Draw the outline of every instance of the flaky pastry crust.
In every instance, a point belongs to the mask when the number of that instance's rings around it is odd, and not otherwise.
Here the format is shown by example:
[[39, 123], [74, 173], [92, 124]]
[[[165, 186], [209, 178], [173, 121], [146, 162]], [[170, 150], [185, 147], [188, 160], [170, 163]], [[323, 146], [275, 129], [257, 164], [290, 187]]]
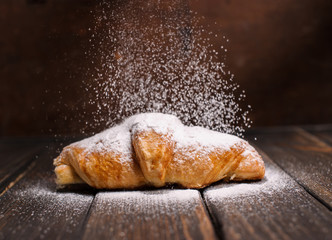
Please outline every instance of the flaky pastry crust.
[[[153, 123], [157, 114], [141, 114], [135, 117], [108, 131], [91, 138], [90, 142], [84, 141], [72, 144], [64, 148], [60, 155], [54, 161], [57, 186], [80, 183], [86, 183], [93, 187], [101, 189], [134, 188], [145, 186], [162, 187], [169, 183], [175, 183], [187, 188], [201, 188], [222, 179], [235, 181], [250, 180], [258, 180], [263, 178], [265, 173], [264, 163], [257, 151], [244, 140], [237, 137], [195, 127], [191, 128], [183, 126], [180, 122], [174, 122], [174, 116], [160, 114], [156, 117], [164, 119], [164, 127], [161, 131], [157, 123]], [[199, 131], [208, 136], [217, 137], [216, 143], [207, 144], [211, 139], [196, 140], [195, 137]], [[221, 136], [228, 142], [218, 141]], [[168, 118], [172, 119], [173, 123], [168, 123]]]

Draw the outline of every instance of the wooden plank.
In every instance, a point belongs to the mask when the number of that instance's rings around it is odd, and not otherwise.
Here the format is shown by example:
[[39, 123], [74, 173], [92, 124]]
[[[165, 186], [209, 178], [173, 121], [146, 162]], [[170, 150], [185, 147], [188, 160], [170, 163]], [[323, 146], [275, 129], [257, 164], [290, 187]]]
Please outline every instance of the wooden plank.
[[316, 136], [321, 140], [322, 140], [331, 146], [332, 146], [332, 125], [317, 125], [313, 126], [310, 126], [304, 127], [305, 130]]
[[285, 171], [290, 175], [311, 194], [314, 196], [331, 210], [332, 208], [332, 147], [304, 130], [299, 128], [275, 128], [270, 130], [256, 131], [249, 135], [250, 139], [257, 138], [256, 144], [265, 152]]
[[53, 166], [52, 165], [53, 159], [56, 155], [56, 150], [53, 148], [44, 151], [32, 165], [18, 176], [16, 180], [22, 179], [1, 195], [0, 202], [0, 239], [68, 239], [70, 238], [75, 239], [81, 236], [86, 216], [95, 195], [90, 192], [57, 192], [54, 180]]
[[202, 203], [200, 193], [196, 190], [165, 189], [159, 190], [131, 191], [102, 192], [97, 194], [91, 210], [86, 229], [84, 239], [183, 239], [217, 239], [212, 224]]
[[45, 143], [43, 144], [39, 142], [37, 143], [28, 143], [19, 141], [7, 142], [0, 141], [0, 192], [2, 192], [8, 185], [11, 182], [25, 169], [29, 166], [33, 160], [33, 156], [38, 152], [47, 144]]
[[330, 211], [316, 200], [301, 187], [288, 175], [270, 160], [266, 155], [262, 153], [266, 166], [266, 176], [262, 181], [238, 183], [220, 183], [208, 188], [202, 192], [211, 215], [217, 225], [216, 229], [222, 229], [223, 233], [223, 239], [311, 239], [331, 239], [332, 233], [332, 216]]

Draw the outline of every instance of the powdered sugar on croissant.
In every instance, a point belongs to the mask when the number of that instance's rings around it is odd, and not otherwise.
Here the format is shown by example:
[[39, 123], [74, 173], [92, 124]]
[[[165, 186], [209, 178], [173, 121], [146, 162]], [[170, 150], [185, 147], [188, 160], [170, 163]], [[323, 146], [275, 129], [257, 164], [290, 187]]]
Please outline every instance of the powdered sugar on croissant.
[[119, 125], [113, 127], [91, 137], [72, 144], [64, 148], [59, 157], [54, 160], [57, 185], [64, 185], [84, 182], [96, 188], [133, 188], [148, 185], [160, 187], [168, 183], [176, 183], [188, 188], [200, 188], [222, 179], [237, 180], [255, 180], [264, 178], [265, 169], [263, 161], [257, 151], [244, 140], [235, 136], [214, 131], [199, 127], [192, 127], [184, 126], [178, 118], [172, 115], [157, 113], [145, 113], [132, 116]]

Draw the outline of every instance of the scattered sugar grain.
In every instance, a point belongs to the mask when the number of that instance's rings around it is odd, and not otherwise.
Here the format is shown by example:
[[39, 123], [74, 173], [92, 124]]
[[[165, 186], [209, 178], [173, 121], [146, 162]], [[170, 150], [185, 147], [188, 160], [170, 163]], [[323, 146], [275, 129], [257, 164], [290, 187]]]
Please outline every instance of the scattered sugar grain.
[[245, 201], [249, 201], [252, 197], [256, 198], [261, 196], [265, 194], [270, 195], [276, 194], [289, 191], [293, 191], [297, 189], [294, 181], [285, 173], [278, 168], [270, 164], [266, 164], [266, 170], [264, 179], [256, 182], [249, 182], [225, 183], [209, 188], [205, 193], [208, 200], [217, 203], [224, 200], [227, 200], [234, 201], [232, 200], [241, 201], [242, 198]]
[[148, 219], [155, 218], [161, 216], [166, 216], [182, 214], [190, 214], [200, 203], [200, 199], [199, 192], [195, 190], [185, 189], [161, 189], [163, 190], [149, 191], [135, 191], [111, 192], [101, 193], [97, 195], [98, 208], [97, 212], [103, 212], [107, 211], [112, 212], [118, 212], [126, 215], [130, 215]]
[[[151, 130], [161, 134], [169, 136], [171, 140], [175, 142], [175, 152], [184, 149], [192, 149], [196, 150], [187, 154], [196, 155], [194, 154], [207, 155], [217, 148], [226, 151], [235, 145], [243, 145], [247, 142], [240, 138], [229, 134], [222, 133], [199, 127], [190, 127], [183, 125], [179, 119], [173, 115], [160, 113], [144, 113], [135, 115], [127, 119], [123, 122], [96, 135], [73, 144], [73, 146], [84, 148], [84, 152], [92, 153], [93, 152], [101, 153], [106, 152], [114, 152], [119, 154], [119, 158], [122, 163], [133, 161], [132, 156], [133, 149], [132, 144], [132, 136], [135, 132]], [[251, 147], [246, 145], [246, 151], [242, 155], [254, 154], [255, 150]], [[181, 159], [176, 160], [181, 161]]]
[[[36, 225], [40, 233], [40, 237], [46, 237], [48, 233], [56, 227], [58, 228], [60, 223], [63, 227], [63, 231], [67, 232], [71, 232], [77, 228], [81, 224], [80, 220], [86, 215], [89, 205], [93, 199], [93, 195], [85, 195], [81, 194], [56, 192], [53, 184], [50, 188], [46, 185], [48, 181], [42, 178], [30, 181], [29, 185], [23, 186], [19, 189], [14, 191], [10, 191], [5, 195], [12, 203], [12, 207], [10, 215], [15, 221], [16, 225], [10, 225], [12, 229], [7, 229], [8, 231], [16, 234], [23, 230], [30, 229], [36, 229]], [[7, 221], [11, 221], [11, 217], [7, 217]], [[49, 177], [53, 177], [50, 172]], [[5, 210], [0, 207], [0, 211]], [[20, 226], [25, 226], [21, 230]]]
[[92, 125], [106, 127], [113, 126], [127, 117], [140, 113], [149, 112], [159, 112], [172, 114], [177, 116], [187, 125], [201, 126], [227, 133], [231, 133], [242, 137], [246, 127], [250, 127], [251, 121], [248, 116], [249, 108], [240, 108], [240, 103], [245, 97], [238, 84], [233, 81], [234, 76], [226, 68], [226, 64], [220, 60], [225, 58], [224, 53], [211, 43], [217, 39], [216, 34], [207, 30], [201, 25], [199, 16], [190, 10], [185, 1], [177, 0], [168, 2], [166, 9], [163, 1], [148, 2], [140, 0], [130, 0], [125, 2], [116, 0], [111, 3], [103, 0], [95, 14], [96, 25], [91, 30], [91, 49], [87, 52], [87, 56], [93, 62], [100, 65], [92, 64], [87, 77], [85, 83], [89, 98], [89, 104], [98, 107], [91, 115], [95, 121], [88, 124]]

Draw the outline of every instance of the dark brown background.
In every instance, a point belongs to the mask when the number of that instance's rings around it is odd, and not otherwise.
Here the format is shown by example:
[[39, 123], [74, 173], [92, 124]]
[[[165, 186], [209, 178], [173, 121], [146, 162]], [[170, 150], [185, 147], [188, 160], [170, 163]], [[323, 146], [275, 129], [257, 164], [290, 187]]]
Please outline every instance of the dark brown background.
[[[328, 0], [208, 0], [200, 1], [192, 0], [189, 7], [206, 17], [204, 24], [217, 22], [217, 26], [221, 26], [221, 32], [231, 40], [227, 45], [228, 50], [227, 65], [235, 75], [235, 79], [247, 93], [247, 103], [253, 106], [251, 116], [256, 126], [295, 124], [332, 123], [332, 33], [332, 1]], [[88, 0], [1, 0], [0, 5], [0, 135], [78, 134], [89, 117], [80, 113], [92, 111], [85, 103], [82, 88], [82, 81], [87, 79], [87, 68], [92, 65], [83, 53], [89, 49], [90, 33], [87, 28], [93, 27], [95, 21], [93, 15], [98, 7], [100, 1]], [[220, 36], [220, 45], [225, 43]], [[91, 128], [87, 132], [100, 130]]]

